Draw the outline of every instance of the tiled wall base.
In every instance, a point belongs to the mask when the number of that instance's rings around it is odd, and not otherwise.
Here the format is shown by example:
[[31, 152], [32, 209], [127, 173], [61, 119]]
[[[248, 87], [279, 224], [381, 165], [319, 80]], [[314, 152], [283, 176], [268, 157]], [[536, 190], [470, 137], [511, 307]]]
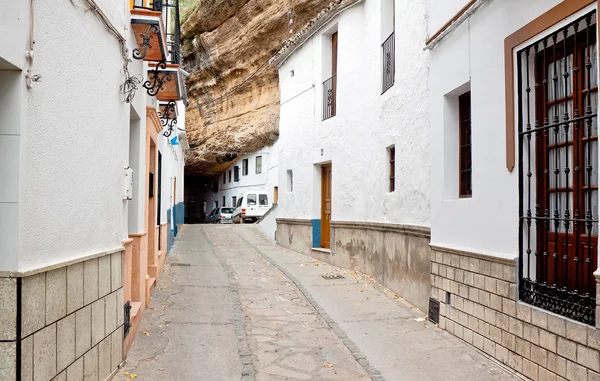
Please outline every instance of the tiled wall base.
[[22, 381], [76, 380], [104, 381], [122, 362], [123, 326], [124, 311], [123, 306], [122, 269], [123, 252], [119, 252], [22, 278], [0, 278], [0, 331], [5, 341], [0, 343], [0, 380], [16, 380], [18, 375]]
[[[432, 246], [431, 261], [431, 296], [440, 301], [440, 319], [439, 326], [533, 380], [559, 380], [600, 381], [600, 330], [544, 311], [517, 301], [517, 287], [516, 282], [517, 270], [515, 261]], [[449, 294], [450, 304], [446, 303]]]
[[311, 220], [300, 220], [278, 219], [277, 224], [277, 243], [281, 246], [317, 258], [334, 265], [363, 272], [369, 275], [396, 292], [427, 313], [430, 281], [430, 249], [429, 245], [430, 229], [423, 227], [384, 223], [331, 221], [331, 253], [311, 250], [313, 228]]

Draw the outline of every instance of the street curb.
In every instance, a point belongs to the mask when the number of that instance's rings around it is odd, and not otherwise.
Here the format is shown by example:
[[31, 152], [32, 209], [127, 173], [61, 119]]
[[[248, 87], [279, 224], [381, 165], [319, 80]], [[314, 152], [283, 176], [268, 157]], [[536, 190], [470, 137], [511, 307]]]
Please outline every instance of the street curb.
[[371, 365], [365, 355], [359, 350], [357, 345], [351, 340], [350, 340], [345, 332], [314, 299], [312, 296], [296, 278], [266, 254], [256, 247], [252, 245], [240, 235], [239, 237], [243, 240], [257, 253], [285, 275], [299, 290], [306, 298], [317, 312], [351, 353], [357, 362], [362, 366], [373, 381], [385, 381], [385, 380], [378, 370]]

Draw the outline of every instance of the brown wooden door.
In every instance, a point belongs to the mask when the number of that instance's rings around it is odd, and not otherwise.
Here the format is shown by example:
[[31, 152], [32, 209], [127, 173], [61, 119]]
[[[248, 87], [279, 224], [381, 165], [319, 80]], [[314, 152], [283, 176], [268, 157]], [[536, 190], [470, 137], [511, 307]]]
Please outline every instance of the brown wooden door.
[[332, 169], [331, 165], [322, 165], [321, 196], [321, 247], [326, 248], [330, 248], [330, 232], [331, 210], [331, 202], [332, 186], [331, 182], [332, 176]]

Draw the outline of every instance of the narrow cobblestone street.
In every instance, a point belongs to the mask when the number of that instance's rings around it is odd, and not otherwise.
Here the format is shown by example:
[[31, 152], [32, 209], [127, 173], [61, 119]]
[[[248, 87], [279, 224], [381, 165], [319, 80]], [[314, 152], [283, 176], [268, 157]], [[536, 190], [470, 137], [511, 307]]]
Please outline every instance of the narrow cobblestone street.
[[476, 350], [423, 319], [424, 314], [368, 278], [348, 270], [340, 269], [276, 246], [265, 239], [251, 226], [212, 226], [186, 225], [176, 244], [144, 318], [141, 329], [125, 365], [116, 379], [197, 381], [262, 380], [507, 380], [515, 378]]

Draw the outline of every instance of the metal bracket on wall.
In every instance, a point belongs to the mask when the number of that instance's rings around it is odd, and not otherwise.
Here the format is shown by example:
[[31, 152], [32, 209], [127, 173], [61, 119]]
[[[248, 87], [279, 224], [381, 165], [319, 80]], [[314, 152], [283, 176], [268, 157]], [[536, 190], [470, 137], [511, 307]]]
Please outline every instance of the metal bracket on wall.
[[156, 96], [163, 87], [166, 82], [172, 80], [172, 72], [166, 72], [161, 77], [161, 69], [164, 70], [167, 68], [166, 60], [161, 60], [156, 66], [148, 75], [148, 79], [144, 82], [143, 86], [147, 91], [148, 95], [152, 96]]
[[159, 35], [160, 31], [160, 28], [158, 24], [153, 24], [148, 26], [145, 34], [139, 34], [142, 38], [142, 42], [140, 43], [138, 47], [133, 50], [133, 58], [140, 60], [145, 58], [149, 48], [152, 48], [151, 41], [154, 36], [151, 34]]
[[177, 124], [176, 109], [176, 105], [175, 101], [171, 100], [164, 106], [164, 111], [158, 113], [162, 126], [168, 129], [162, 134], [166, 137], [170, 137], [173, 131]]
[[132, 325], [131, 322], [131, 318], [130, 313], [131, 309], [131, 305], [130, 301], [127, 301], [124, 305], [124, 331], [123, 335], [125, 338], [128, 334]]

